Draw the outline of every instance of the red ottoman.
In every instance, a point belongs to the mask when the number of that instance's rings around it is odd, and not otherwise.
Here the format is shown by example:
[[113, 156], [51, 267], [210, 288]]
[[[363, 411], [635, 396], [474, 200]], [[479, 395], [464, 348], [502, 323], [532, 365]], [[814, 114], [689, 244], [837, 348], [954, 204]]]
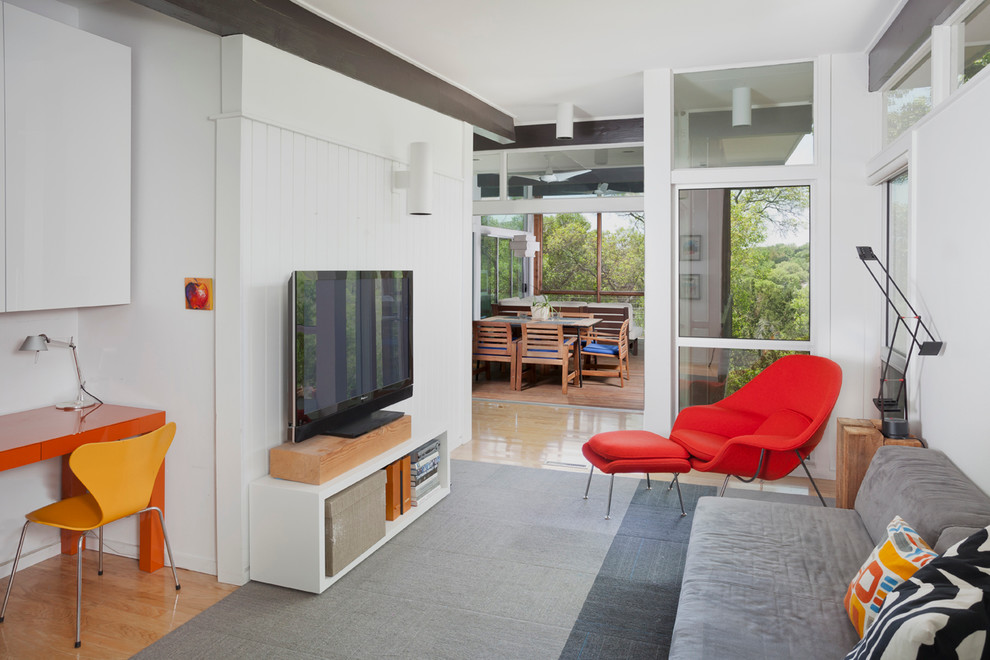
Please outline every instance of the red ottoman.
[[594, 468], [598, 467], [603, 473], [613, 475], [610, 483], [606, 519], [610, 519], [610, 512], [614, 474], [646, 472], [647, 488], [651, 488], [649, 472], [667, 472], [674, 473], [674, 478], [668, 490], [676, 484], [683, 517], [685, 514], [677, 474], [690, 471], [689, 454], [682, 446], [662, 436], [648, 431], [636, 430], [623, 430], [600, 433], [589, 439], [582, 447], [582, 452], [592, 465], [584, 498], [587, 499]]

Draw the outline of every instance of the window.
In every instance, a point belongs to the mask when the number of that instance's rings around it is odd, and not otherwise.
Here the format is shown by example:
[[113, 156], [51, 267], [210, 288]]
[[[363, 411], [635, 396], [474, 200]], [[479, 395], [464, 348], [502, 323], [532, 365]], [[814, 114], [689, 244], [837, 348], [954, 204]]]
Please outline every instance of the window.
[[507, 196], [509, 200], [550, 198], [642, 196], [644, 186], [643, 163], [643, 146], [635, 144], [573, 149], [522, 149], [506, 151], [474, 152], [474, 200], [500, 200], [499, 187], [503, 154], [506, 160]]
[[931, 54], [930, 52], [915, 64], [890, 87], [883, 93], [884, 105], [884, 145], [890, 144], [928, 113], [932, 108], [932, 77]]
[[678, 352], [679, 407], [712, 402], [730, 394], [778, 357], [793, 352], [810, 351], [810, 186], [774, 186], [680, 190], [678, 196]]
[[814, 66], [811, 62], [685, 73], [674, 75], [674, 115], [675, 168], [787, 165], [810, 164], [814, 162], [813, 120]]
[[990, 63], [990, 0], [981, 3], [964, 21], [964, 42], [961, 54], [962, 61], [960, 85], [966, 83]]
[[[910, 277], [909, 262], [910, 219], [909, 212], [909, 181], [908, 172], [904, 172], [887, 182], [887, 268], [891, 278], [903, 289], [907, 286]], [[910, 339], [902, 329], [895, 337], [893, 331], [896, 321], [893, 310], [888, 310], [889, 316], [887, 320], [887, 347], [894, 340], [894, 350], [906, 357]], [[888, 294], [898, 309], [905, 310], [909, 309], [907, 303], [893, 287], [888, 286]]]
[[510, 248], [510, 243], [513, 236], [526, 232], [527, 215], [504, 215], [502, 216], [481, 216], [482, 233], [480, 250], [481, 262], [479, 271], [480, 279], [480, 312], [482, 317], [491, 316], [491, 305], [504, 298], [528, 296], [531, 259], [514, 254]]
[[590, 302], [627, 302], [632, 304], [636, 325], [643, 326], [643, 299], [645, 268], [645, 220], [641, 213], [562, 213], [536, 217], [536, 233], [542, 238], [538, 257], [539, 291], [551, 298]]

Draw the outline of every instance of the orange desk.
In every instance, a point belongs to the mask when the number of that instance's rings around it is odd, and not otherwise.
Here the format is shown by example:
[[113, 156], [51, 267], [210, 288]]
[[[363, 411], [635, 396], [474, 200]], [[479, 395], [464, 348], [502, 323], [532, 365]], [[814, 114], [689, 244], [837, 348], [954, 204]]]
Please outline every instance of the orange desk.
[[[69, 454], [80, 445], [95, 442], [115, 441], [143, 434], [165, 425], [165, 411], [104, 404], [78, 411], [57, 410], [54, 406], [0, 416], [0, 471], [62, 456], [62, 498], [81, 494], [86, 491], [69, 469]], [[141, 515], [139, 566], [143, 571], [152, 572], [164, 566], [163, 540], [156, 513], [150, 512]], [[164, 483], [165, 469], [164, 462], [155, 483], [149, 506], [157, 506], [164, 512]], [[62, 553], [75, 554], [79, 532], [62, 531]]]

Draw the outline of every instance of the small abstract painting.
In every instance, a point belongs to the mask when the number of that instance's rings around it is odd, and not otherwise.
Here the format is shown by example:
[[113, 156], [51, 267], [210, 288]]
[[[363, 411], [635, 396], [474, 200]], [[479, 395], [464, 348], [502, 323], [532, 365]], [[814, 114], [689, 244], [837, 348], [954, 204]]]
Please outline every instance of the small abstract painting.
[[212, 278], [186, 278], [184, 291], [186, 304], [186, 309], [199, 310], [213, 310], [213, 282]]

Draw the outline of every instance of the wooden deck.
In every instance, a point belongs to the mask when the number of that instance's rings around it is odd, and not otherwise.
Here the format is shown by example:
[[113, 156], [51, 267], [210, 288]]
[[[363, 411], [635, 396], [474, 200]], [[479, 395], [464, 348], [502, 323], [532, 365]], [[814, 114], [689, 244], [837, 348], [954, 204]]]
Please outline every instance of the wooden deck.
[[620, 388], [618, 378], [586, 377], [582, 388], [570, 385], [566, 395], [561, 393], [560, 369], [548, 369], [545, 376], [532, 385], [524, 378], [522, 391], [511, 390], [508, 367], [499, 370], [498, 365], [492, 365], [492, 380], [488, 381], [482, 373], [473, 382], [472, 397], [477, 400], [504, 401], [570, 406], [600, 407], [625, 410], [642, 411], [644, 406], [644, 347], [641, 339], [638, 356], [630, 354], [630, 379]]

